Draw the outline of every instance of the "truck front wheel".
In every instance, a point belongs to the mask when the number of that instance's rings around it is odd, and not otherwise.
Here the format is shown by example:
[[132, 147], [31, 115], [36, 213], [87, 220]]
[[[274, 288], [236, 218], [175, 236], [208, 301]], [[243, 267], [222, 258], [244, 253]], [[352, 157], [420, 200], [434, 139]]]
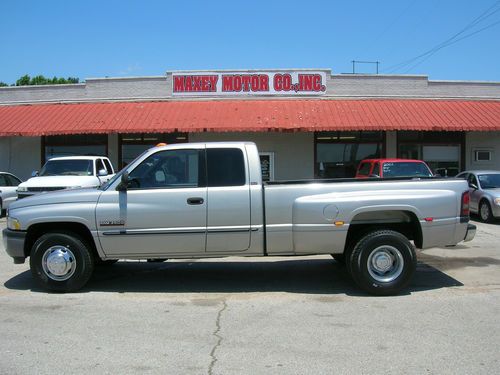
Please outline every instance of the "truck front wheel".
[[378, 230], [366, 234], [356, 245], [349, 260], [351, 273], [354, 280], [359, 286], [371, 294], [380, 295], [391, 295], [396, 294], [402, 290], [410, 281], [416, 269], [416, 255], [414, 247], [405, 236], [398, 232], [390, 230]]
[[75, 291], [83, 287], [91, 277], [94, 267], [94, 262], [92, 254], [87, 245], [77, 235], [70, 233], [46, 233], [39, 238], [34, 244], [31, 251], [30, 260], [30, 268], [33, 276], [37, 282], [44, 288], [52, 291], [65, 292], [70, 292]]

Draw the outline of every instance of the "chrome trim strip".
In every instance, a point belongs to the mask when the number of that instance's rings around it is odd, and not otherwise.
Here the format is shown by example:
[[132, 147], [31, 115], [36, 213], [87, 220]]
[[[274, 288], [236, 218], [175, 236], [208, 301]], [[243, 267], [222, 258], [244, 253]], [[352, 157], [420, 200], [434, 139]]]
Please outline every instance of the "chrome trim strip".
[[229, 226], [225, 227], [221, 226], [222, 227], [213, 227], [206, 229], [204, 227], [182, 228], [165, 228], [143, 229], [120, 230], [106, 231], [101, 234], [105, 236], [116, 235], [158, 235], [193, 234], [216, 233], [246, 233], [251, 231], [254, 232], [258, 231], [260, 229], [259, 227], [237, 226]]

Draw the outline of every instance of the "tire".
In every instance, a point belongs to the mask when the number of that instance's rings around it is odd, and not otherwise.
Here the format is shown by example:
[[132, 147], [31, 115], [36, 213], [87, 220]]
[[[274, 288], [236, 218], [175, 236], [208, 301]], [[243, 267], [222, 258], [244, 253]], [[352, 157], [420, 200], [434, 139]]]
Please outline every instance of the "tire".
[[375, 295], [394, 295], [401, 291], [410, 281], [416, 269], [416, 255], [414, 247], [405, 236], [398, 232], [391, 230], [377, 230], [367, 234], [355, 245], [349, 261], [351, 275], [356, 283], [363, 289], [369, 293]]
[[90, 249], [81, 238], [72, 233], [60, 233], [48, 233], [41, 236], [34, 244], [31, 251], [30, 260], [30, 266], [32, 274], [38, 284], [47, 290], [61, 292], [72, 292], [81, 289], [88, 281], [93, 273], [94, 265], [94, 259]]
[[487, 223], [491, 223], [493, 220], [493, 216], [491, 207], [487, 200], [482, 200], [479, 206], [479, 215], [482, 221]]

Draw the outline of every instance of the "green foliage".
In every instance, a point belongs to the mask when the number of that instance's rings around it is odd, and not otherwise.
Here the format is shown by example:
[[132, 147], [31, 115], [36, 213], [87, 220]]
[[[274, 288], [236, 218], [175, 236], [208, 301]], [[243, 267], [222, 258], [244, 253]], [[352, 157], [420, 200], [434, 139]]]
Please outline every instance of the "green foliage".
[[38, 85], [61, 84], [68, 84], [79, 83], [79, 78], [70, 77], [66, 78], [59, 77], [47, 78], [42, 75], [38, 75], [31, 78], [29, 75], [24, 75], [16, 81], [16, 86]]
[[9, 85], [5, 83], [0, 81], [0, 87], [5, 87]]

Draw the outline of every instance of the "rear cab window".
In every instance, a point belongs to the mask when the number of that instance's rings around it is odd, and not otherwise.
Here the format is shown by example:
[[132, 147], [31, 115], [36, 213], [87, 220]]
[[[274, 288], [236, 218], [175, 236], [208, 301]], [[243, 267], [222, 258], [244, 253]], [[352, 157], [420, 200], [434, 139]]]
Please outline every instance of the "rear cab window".
[[383, 176], [387, 178], [388, 177], [433, 177], [433, 174], [425, 164], [421, 162], [398, 162], [385, 162], [383, 165]]
[[361, 164], [358, 170], [358, 175], [363, 176], [369, 176], [371, 168], [371, 163], [369, 162], [365, 162]]
[[243, 153], [241, 149], [235, 148], [209, 148], [206, 150], [207, 158], [207, 177], [208, 187], [241, 186], [246, 184], [246, 172]]

